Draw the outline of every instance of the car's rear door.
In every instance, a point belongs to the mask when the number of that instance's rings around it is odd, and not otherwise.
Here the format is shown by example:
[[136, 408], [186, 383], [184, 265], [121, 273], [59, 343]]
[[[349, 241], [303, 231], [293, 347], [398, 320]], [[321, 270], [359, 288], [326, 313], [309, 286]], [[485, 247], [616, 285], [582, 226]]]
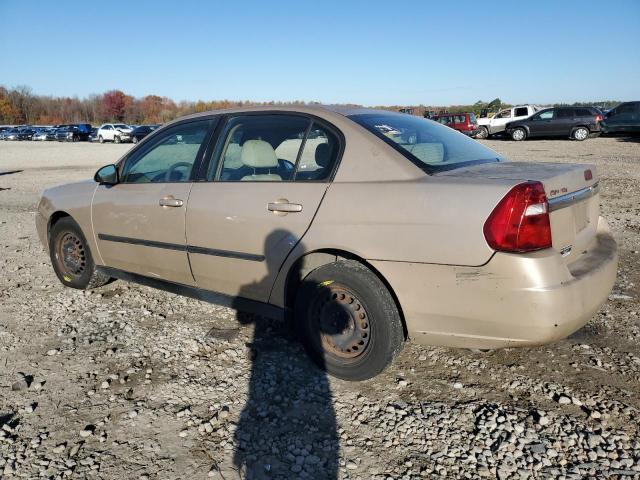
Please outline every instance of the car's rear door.
[[555, 111], [555, 117], [550, 124], [549, 135], [558, 136], [569, 136], [574, 126], [578, 120], [575, 109], [573, 108], [557, 108]]
[[92, 204], [92, 222], [99, 253], [106, 266], [159, 279], [190, 285], [195, 283], [189, 267], [185, 238], [185, 220], [186, 208], [192, 183], [192, 177], [199, 168], [215, 120], [208, 119], [184, 122], [168, 128], [151, 141], [136, 149], [119, 165], [120, 183], [112, 186], [102, 185], [97, 187]]
[[279, 269], [289, 253], [305, 234], [324, 196], [340, 147], [339, 134], [331, 127], [318, 120], [295, 114], [258, 113], [229, 116], [219, 134], [216, 146], [203, 181], [194, 183], [187, 211], [187, 239], [190, 263], [198, 287], [230, 295], [266, 302]]

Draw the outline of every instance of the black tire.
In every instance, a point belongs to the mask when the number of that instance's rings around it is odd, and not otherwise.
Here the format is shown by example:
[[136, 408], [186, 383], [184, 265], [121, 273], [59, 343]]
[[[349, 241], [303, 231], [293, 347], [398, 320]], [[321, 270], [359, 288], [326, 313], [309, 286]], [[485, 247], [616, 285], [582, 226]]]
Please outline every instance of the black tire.
[[384, 370], [401, 350], [404, 342], [404, 333], [402, 321], [394, 299], [382, 281], [367, 267], [355, 261], [345, 260], [324, 265], [312, 271], [302, 282], [296, 295], [294, 316], [295, 328], [308, 354], [318, 366], [332, 375], [345, 380], [358, 381], [372, 378]]
[[116, 135], [115, 137], [114, 135], [114, 143], [118, 144], [122, 142], [121, 141], [120, 137]]
[[103, 144], [104, 143], [104, 139], [101, 134], [98, 138], [99, 142], [99, 143]]
[[77, 223], [70, 217], [64, 217], [57, 221], [51, 228], [49, 236], [49, 251], [54, 270], [62, 284], [68, 287], [85, 290], [96, 288], [107, 283], [112, 279], [97, 270], [85, 237]]
[[478, 129], [478, 131], [475, 136], [475, 138], [480, 139], [486, 139], [489, 137], [489, 133], [488, 128], [484, 126], [480, 126]]
[[589, 136], [590, 132], [588, 128], [583, 126], [582, 126], [575, 128], [572, 133], [571, 138], [577, 141], [583, 141], [590, 137]]
[[510, 135], [513, 141], [522, 141], [526, 139], [527, 137], [527, 133], [525, 129], [523, 128], [515, 128], [515, 129], [511, 131]]
[[132, 136], [132, 142], [133, 144], [137, 144], [139, 142], [138, 138], [134, 136], [133, 138]]

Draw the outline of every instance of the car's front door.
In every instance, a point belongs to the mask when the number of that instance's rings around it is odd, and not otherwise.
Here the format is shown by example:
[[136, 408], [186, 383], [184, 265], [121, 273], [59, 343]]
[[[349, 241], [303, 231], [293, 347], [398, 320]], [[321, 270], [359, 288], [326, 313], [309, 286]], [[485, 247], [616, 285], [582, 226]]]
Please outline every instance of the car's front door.
[[100, 256], [106, 266], [155, 278], [190, 285], [195, 283], [189, 267], [185, 238], [185, 213], [194, 174], [203, 155], [211, 129], [213, 120], [199, 120], [179, 124], [169, 128], [150, 142], [133, 151], [119, 167], [120, 182], [114, 186], [100, 185], [96, 190], [92, 204], [93, 227]]
[[338, 137], [331, 127], [301, 115], [264, 113], [257, 115], [238, 115], [229, 118], [221, 132], [206, 175], [206, 182], [194, 182], [187, 211], [187, 239], [190, 263], [198, 287], [230, 295], [266, 302], [279, 269], [289, 253], [301, 239], [308, 228], [328, 187], [328, 182], [340, 148]]
[[533, 137], [538, 136], [544, 136], [549, 135], [550, 130], [554, 127], [550, 124], [552, 124], [554, 117], [554, 109], [546, 109], [534, 114], [528, 122], [529, 130], [529, 136]]
[[491, 120], [491, 132], [496, 133], [504, 131], [507, 123], [513, 121], [513, 109], [506, 109], [497, 113]]

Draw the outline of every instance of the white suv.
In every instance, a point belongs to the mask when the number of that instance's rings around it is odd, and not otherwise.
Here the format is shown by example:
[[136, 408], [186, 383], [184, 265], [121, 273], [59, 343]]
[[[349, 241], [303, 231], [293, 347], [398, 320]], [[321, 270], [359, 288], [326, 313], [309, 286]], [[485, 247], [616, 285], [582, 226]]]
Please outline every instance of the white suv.
[[123, 124], [103, 124], [98, 130], [96, 135], [99, 142], [103, 143], [106, 141], [112, 141], [115, 143], [127, 142], [131, 141], [131, 135], [132, 129], [130, 126]]
[[506, 124], [510, 122], [524, 119], [532, 115], [541, 108], [535, 105], [520, 105], [514, 107], [501, 110], [491, 118], [486, 117], [478, 119], [478, 132], [475, 136], [475, 138], [483, 139], [487, 138], [491, 135], [505, 131]]

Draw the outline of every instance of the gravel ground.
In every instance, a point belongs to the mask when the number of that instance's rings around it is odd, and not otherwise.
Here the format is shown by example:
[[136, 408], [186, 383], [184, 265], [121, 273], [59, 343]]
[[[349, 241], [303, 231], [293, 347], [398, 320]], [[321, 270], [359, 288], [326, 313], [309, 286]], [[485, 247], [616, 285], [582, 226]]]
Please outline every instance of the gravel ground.
[[35, 234], [34, 212], [39, 192], [46, 187], [92, 176], [97, 167], [114, 161], [131, 146], [118, 145], [0, 142], [0, 477], [42, 478], [352, 478], [640, 478], [640, 289], [640, 146], [638, 139], [600, 138], [580, 142], [544, 140], [519, 143], [497, 140], [483, 142], [514, 160], [529, 160], [597, 163], [602, 181], [602, 209], [620, 245], [620, 271], [615, 289], [599, 313], [573, 337], [546, 347], [501, 350], [485, 353], [408, 344], [393, 366], [373, 380], [352, 384], [328, 377], [316, 369], [282, 325], [262, 319], [238, 315], [232, 310], [119, 281], [88, 293], [62, 288]]

